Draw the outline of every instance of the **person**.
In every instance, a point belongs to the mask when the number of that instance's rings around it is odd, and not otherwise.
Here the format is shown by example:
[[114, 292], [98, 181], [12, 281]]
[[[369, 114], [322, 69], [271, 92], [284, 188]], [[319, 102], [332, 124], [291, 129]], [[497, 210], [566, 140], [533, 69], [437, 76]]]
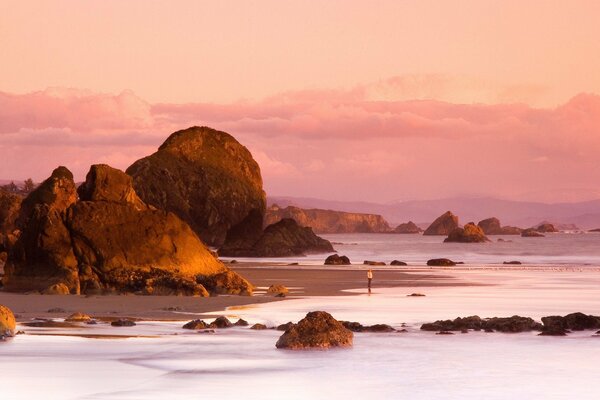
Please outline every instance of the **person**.
[[368, 286], [369, 293], [371, 290], [371, 285], [373, 277], [373, 273], [371, 269], [370, 268], [367, 272]]

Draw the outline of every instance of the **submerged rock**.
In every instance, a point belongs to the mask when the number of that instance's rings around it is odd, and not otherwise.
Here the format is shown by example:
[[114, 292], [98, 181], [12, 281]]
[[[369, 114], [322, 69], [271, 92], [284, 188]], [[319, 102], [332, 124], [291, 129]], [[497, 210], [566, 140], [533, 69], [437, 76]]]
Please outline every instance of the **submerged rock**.
[[328, 313], [321, 311], [315, 311], [307, 314], [306, 317], [285, 331], [276, 343], [276, 347], [282, 349], [290, 349], [295, 350], [300, 349], [342, 347], [351, 347], [353, 343], [353, 333], [336, 320]]
[[463, 228], [458, 227], [452, 230], [444, 242], [474, 243], [478, 243], [489, 242], [489, 239], [485, 235], [480, 227], [475, 225], [475, 224], [471, 222], [466, 224]]
[[15, 317], [12, 311], [7, 307], [3, 305], [0, 305], [0, 341], [8, 337], [13, 337], [16, 332], [16, 322]]
[[324, 265], [350, 265], [351, 263], [348, 257], [346, 256], [339, 256], [338, 254], [334, 254], [327, 257], [324, 263]]
[[541, 332], [547, 335], [561, 335], [561, 332], [565, 334], [570, 331], [594, 330], [600, 328], [600, 316], [589, 315], [579, 312], [565, 315], [566, 316], [547, 316], [542, 318], [543, 327]]
[[458, 218], [452, 212], [448, 211], [439, 217], [425, 230], [424, 235], [442, 235], [446, 236], [450, 234], [454, 229], [459, 227], [458, 222]]
[[436, 259], [431, 259], [427, 261], [427, 265], [430, 266], [453, 266], [457, 265], [457, 263], [449, 259], [445, 258], [440, 258]]

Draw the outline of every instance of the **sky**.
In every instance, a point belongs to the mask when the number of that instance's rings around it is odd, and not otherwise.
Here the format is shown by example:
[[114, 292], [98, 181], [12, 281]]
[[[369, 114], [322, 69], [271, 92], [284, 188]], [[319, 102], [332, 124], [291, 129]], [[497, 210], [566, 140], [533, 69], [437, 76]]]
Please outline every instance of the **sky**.
[[67, 165], [81, 181], [92, 163], [105, 163], [124, 169], [136, 160], [155, 151], [171, 132], [195, 125], [204, 125], [228, 132], [249, 148], [260, 164], [267, 194], [382, 202], [462, 196], [484, 196], [548, 202], [577, 201], [600, 198], [600, 44], [599, 1], [235, 1], [1, 1], [0, 8], [0, 179], [45, 179], [56, 165]]

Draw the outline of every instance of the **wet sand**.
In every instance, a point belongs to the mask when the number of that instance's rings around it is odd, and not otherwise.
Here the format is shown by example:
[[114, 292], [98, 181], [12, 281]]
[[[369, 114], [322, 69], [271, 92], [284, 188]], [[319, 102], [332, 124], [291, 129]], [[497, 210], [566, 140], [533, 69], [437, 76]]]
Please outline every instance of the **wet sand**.
[[[313, 296], [354, 295], [343, 290], [366, 288], [366, 271], [356, 266], [342, 268], [338, 267], [311, 267], [304, 269], [300, 266], [284, 266], [260, 263], [240, 263], [228, 266], [252, 282], [257, 288], [254, 296], [220, 296], [207, 298], [178, 296], [146, 296], [130, 295], [56, 296], [0, 292], [0, 303], [10, 308], [16, 315], [18, 321], [25, 321], [35, 318], [63, 318], [75, 312], [83, 312], [96, 317], [127, 317], [150, 320], [186, 320], [230, 307], [286, 300], [265, 295], [265, 291], [268, 286], [278, 283], [290, 287], [290, 295], [286, 298]], [[432, 270], [425, 273], [412, 273], [396, 270], [386, 270], [373, 267], [374, 275], [373, 288], [406, 286], [415, 287], [457, 286], [474, 284], [455, 279], [439, 271]], [[59, 311], [48, 312], [53, 308]]]

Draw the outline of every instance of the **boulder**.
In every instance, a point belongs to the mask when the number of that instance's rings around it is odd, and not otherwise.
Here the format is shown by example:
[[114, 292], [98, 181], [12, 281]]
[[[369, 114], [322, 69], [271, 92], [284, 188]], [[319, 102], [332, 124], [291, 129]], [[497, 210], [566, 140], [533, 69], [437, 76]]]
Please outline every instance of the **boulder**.
[[458, 227], [451, 231], [447, 238], [443, 241], [446, 243], [452, 242], [465, 243], [478, 243], [489, 242], [489, 239], [485, 235], [480, 227], [475, 225], [474, 223], [470, 222], [465, 225], [462, 228]]
[[508, 226], [501, 226], [499, 219], [492, 217], [481, 221], [477, 224], [483, 231], [485, 235], [518, 235], [521, 233], [522, 229], [516, 227]]
[[365, 260], [363, 263], [363, 265], [376, 266], [384, 266], [387, 264], [384, 262], [373, 261]]
[[266, 197], [263, 189], [260, 168], [248, 150], [229, 134], [206, 127], [192, 127], [174, 133], [160, 146], [157, 152], [134, 163], [127, 169], [127, 173], [132, 176], [136, 192], [144, 202], [163, 210], [173, 212], [190, 225], [195, 232], [208, 244], [218, 246], [223, 244], [229, 230], [237, 226], [238, 230], [244, 230], [254, 238], [261, 232], [266, 206]]
[[418, 234], [423, 232], [424, 231], [413, 222], [409, 221], [410, 222], [400, 224], [395, 229], [394, 227], [393, 233], [404, 234]]
[[234, 323], [234, 326], [247, 326], [250, 324], [245, 320], [240, 318], [239, 320]]
[[65, 319], [65, 322], [88, 322], [92, 320], [92, 317], [84, 313], [78, 312], [72, 314]]
[[519, 261], [504, 261], [503, 264], [506, 265], [520, 265], [523, 264]]
[[256, 323], [250, 327], [250, 329], [257, 330], [263, 330], [267, 329], [266, 325], [260, 323]]
[[248, 281], [238, 274], [230, 270], [227, 270], [216, 274], [208, 275], [197, 275], [196, 279], [198, 283], [205, 287], [211, 292], [217, 294], [228, 294], [245, 295], [250, 296], [253, 292], [253, 285]]
[[541, 223], [534, 228], [537, 232], [544, 233], [552, 233], [559, 232], [559, 231], [553, 224], [549, 223]]
[[228, 328], [233, 326], [233, 325], [229, 319], [224, 316], [218, 316], [214, 321], [209, 324], [209, 328], [215, 329], [216, 328]]
[[237, 247], [237, 242], [227, 242], [219, 250], [219, 255], [234, 257], [280, 257], [299, 256], [311, 253], [324, 253], [334, 251], [333, 247], [330, 242], [315, 235], [310, 227], [301, 227], [294, 219], [283, 219], [278, 222], [268, 226], [255, 242], [248, 247]]
[[454, 229], [459, 227], [458, 222], [458, 218], [452, 212], [448, 211], [439, 217], [425, 230], [424, 235], [442, 235], [446, 236], [450, 234]]
[[184, 329], [195, 330], [199, 330], [208, 328], [208, 324], [204, 321], [199, 319], [196, 319], [188, 322], [181, 327]]
[[334, 254], [327, 257], [324, 263], [324, 265], [350, 265], [351, 263], [348, 257], [346, 256], [339, 256], [338, 254]]
[[439, 258], [435, 259], [431, 259], [427, 261], [427, 265], [430, 266], [453, 266], [457, 265], [457, 263], [449, 259], [445, 258]]
[[405, 262], [397, 260], [393, 260], [390, 264], [392, 266], [406, 266], [409, 265]]
[[13, 312], [7, 307], [3, 305], [0, 305], [0, 340], [5, 338], [14, 336], [16, 332], [16, 321]]
[[578, 312], [577, 313], [573, 313], [563, 316], [547, 316], [542, 318], [543, 327], [542, 331], [548, 334], [552, 333], [556, 334], [562, 332], [587, 330], [600, 328], [600, 316], [588, 315]]
[[134, 321], [127, 319], [119, 319], [111, 322], [111, 326], [116, 327], [129, 327], [136, 326], [136, 324]]
[[482, 319], [478, 316], [471, 316], [463, 318], [457, 318], [453, 320], [439, 320], [433, 323], [429, 323], [421, 325], [421, 330], [430, 331], [445, 331], [482, 330], [489, 332], [497, 331], [507, 333], [512, 333], [534, 331], [538, 331], [542, 329], [541, 324], [528, 317], [515, 316], [509, 317], [498, 317]]
[[318, 348], [322, 349], [334, 347], [351, 347], [353, 343], [353, 333], [336, 320], [328, 313], [321, 311], [315, 311], [307, 314], [306, 317], [293, 326], [286, 330], [276, 343], [276, 347], [282, 349], [303, 349]]
[[275, 329], [279, 331], [285, 331], [289, 329], [295, 325], [292, 321], [288, 322], [287, 323], [278, 325]]
[[427, 295], [420, 293], [412, 293], [408, 295], [406, 296], [408, 297], [424, 297]]
[[361, 333], [362, 332], [372, 332], [377, 333], [394, 332], [396, 331], [392, 326], [385, 324], [377, 324], [369, 326], [364, 326], [358, 322], [340, 321], [341, 324], [347, 329], [353, 332]]
[[532, 228], [527, 228], [529, 229], [525, 229], [521, 232], [521, 236], [524, 237], [544, 237], [544, 235], [540, 233], [536, 230]]
[[267, 294], [275, 296], [283, 294], [283, 295], [287, 295], [289, 292], [288, 288], [286, 286], [279, 284], [274, 284], [269, 287], [267, 291]]

